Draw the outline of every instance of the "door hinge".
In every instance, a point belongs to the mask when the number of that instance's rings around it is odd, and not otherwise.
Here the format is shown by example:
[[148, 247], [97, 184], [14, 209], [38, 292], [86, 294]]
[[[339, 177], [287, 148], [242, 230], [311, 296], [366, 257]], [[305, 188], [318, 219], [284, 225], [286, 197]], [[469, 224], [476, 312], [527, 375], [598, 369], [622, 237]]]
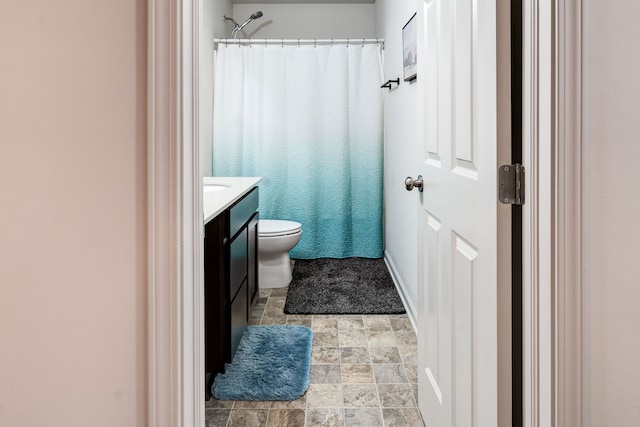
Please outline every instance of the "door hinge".
[[513, 165], [502, 165], [499, 169], [499, 201], [504, 204], [524, 205], [525, 201], [525, 168], [520, 164], [515, 164]]

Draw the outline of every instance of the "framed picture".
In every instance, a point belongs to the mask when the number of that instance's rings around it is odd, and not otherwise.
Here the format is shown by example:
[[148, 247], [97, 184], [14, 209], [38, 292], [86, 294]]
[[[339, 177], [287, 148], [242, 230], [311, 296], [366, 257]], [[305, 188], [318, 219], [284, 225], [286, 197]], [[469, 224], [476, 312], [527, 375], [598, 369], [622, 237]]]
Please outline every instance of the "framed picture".
[[405, 25], [402, 30], [403, 48], [403, 58], [404, 80], [406, 82], [415, 80], [417, 76], [417, 22], [416, 17], [417, 13], [415, 13]]

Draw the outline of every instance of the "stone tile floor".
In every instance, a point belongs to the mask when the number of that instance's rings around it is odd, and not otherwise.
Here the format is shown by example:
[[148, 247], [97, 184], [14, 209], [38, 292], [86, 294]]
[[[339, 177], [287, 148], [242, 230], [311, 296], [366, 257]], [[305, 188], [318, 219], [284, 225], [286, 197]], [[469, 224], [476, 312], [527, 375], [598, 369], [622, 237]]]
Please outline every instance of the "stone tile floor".
[[370, 427], [419, 427], [423, 426], [417, 407], [417, 339], [408, 315], [287, 315], [283, 313], [287, 288], [260, 290], [260, 300], [251, 314], [250, 325], [286, 324], [306, 325], [314, 331], [310, 385], [306, 394], [296, 401], [288, 402], [258, 402], [209, 400], [206, 404], [206, 427], [264, 426], [271, 427], [357, 426]]

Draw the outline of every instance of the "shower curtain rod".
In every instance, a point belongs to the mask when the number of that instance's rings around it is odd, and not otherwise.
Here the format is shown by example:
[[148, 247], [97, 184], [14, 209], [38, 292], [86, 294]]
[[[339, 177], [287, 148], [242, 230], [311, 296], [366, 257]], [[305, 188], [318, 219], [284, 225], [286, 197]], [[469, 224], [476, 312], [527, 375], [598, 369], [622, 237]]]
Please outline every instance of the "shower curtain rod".
[[217, 38], [213, 40], [215, 45], [221, 43], [228, 45], [230, 44], [255, 45], [275, 45], [280, 44], [281, 46], [295, 44], [299, 45], [304, 44], [308, 45], [311, 44], [315, 45], [320, 44], [344, 44], [351, 45], [368, 44], [372, 43], [381, 44], [384, 50], [384, 39], [380, 38], [372, 39], [361, 38], [333, 39], [225, 39]]

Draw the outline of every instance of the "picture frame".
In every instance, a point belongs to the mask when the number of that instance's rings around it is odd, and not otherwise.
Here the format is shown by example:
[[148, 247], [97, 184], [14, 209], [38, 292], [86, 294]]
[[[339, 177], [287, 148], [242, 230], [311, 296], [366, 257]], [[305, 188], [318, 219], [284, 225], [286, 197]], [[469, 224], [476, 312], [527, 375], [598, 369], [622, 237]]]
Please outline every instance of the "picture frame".
[[417, 78], [417, 25], [416, 12], [409, 20], [402, 29], [403, 53], [403, 59], [404, 81], [407, 82], [411, 82]]

